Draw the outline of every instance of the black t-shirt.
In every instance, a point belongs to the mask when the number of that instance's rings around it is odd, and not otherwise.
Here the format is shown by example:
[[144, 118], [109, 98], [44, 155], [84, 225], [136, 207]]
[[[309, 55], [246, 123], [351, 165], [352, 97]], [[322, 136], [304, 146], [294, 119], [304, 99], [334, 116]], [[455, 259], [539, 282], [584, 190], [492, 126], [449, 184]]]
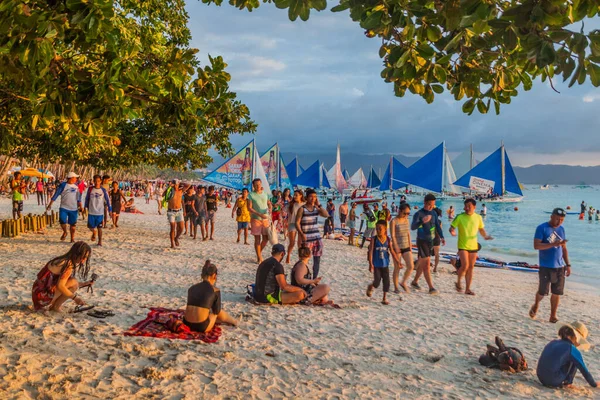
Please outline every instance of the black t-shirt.
[[187, 305], [210, 309], [213, 309], [213, 313], [217, 305], [218, 305], [220, 309], [219, 292], [216, 292], [211, 284], [206, 281], [202, 282], [194, 285], [188, 289], [188, 294]]
[[256, 275], [255, 286], [256, 300], [260, 302], [268, 302], [266, 298], [267, 295], [277, 293], [280, 289], [276, 279], [276, 275], [285, 275], [284, 266], [273, 257], [270, 257], [262, 262], [258, 267]]
[[194, 195], [191, 195], [185, 194], [183, 197], [185, 205], [186, 213], [193, 213], [192, 203], [194, 200]]
[[217, 198], [215, 194], [211, 195], [206, 195], [206, 201], [207, 211], [216, 211], [217, 209]]

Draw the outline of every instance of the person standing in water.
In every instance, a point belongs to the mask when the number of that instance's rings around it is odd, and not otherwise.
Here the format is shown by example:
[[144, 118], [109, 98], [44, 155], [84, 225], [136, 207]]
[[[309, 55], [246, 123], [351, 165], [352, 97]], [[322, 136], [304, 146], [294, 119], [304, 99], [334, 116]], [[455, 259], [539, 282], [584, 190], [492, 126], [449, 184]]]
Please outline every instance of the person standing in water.
[[467, 199], [464, 203], [464, 213], [458, 215], [451, 223], [450, 232], [452, 236], [456, 236], [458, 230], [458, 255], [460, 259], [461, 266], [458, 271], [458, 276], [456, 284], [456, 288], [458, 292], [462, 292], [462, 287], [461, 282], [464, 276], [466, 283], [465, 294], [470, 295], [475, 295], [471, 288], [475, 264], [477, 260], [478, 256], [479, 245], [477, 239], [477, 233], [481, 234], [485, 240], [490, 240], [493, 238], [488, 235], [484, 228], [483, 220], [481, 216], [475, 213], [476, 203], [475, 199]]
[[542, 224], [537, 227], [534, 237], [534, 249], [539, 251], [539, 286], [535, 297], [535, 301], [529, 311], [529, 316], [533, 319], [536, 317], [540, 303], [545, 296], [551, 291], [552, 295], [550, 300], [551, 304], [550, 322], [554, 323], [558, 322], [557, 312], [559, 304], [560, 298], [564, 293], [565, 277], [571, 276], [571, 266], [567, 249], [567, 241], [564, 228], [562, 224], [566, 215], [565, 211], [561, 208], [555, 208], [553, 211], [549, 221]]
[[485, 204], [482, 204], [481, 215], [482, 216], [486, 216], [487, 214], [487, 208]]
[[415, 213], [411, 225], [411, 230], [417, 230], [417, 238], [418, 258], [417, 271], [411, 286], [416, 289], [420, 289], [418, 282], [422, 274], [424, 276], [429, 288], [429, 294], [436, 295], [440, 292], [434, 287], [431, 275], [430, 264], [430, 259], [434, 252], [433, 246], [436, 233], [440, 236], [440, 243], [445, 246], [445, 240], [439, 219], [437, 213], [433, 210], [435, 207], [436, 197], [432, 194], [427, 194], [424, 198], [424, 204], [423, 208]]

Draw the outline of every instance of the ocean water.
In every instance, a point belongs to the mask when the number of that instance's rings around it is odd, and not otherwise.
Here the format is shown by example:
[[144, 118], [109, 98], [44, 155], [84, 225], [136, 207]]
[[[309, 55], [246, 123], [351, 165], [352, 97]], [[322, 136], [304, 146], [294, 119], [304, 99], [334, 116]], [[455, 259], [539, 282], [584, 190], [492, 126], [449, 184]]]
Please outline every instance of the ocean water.
[[[524, 261], [537, 264], [539, 254], [533, 248], [533, 236], [538, 225], [549, 220], [550, 212], [556, 207], [571, 207], [570, 212], [580, 212], [580, 202], [585, 201], [587, 205], [600, 209], [600, 186], [581, 189], [570, 186], [553, 187], [547, 190], [540, 190], [538, 186], [528, 185], [524, 191], [525, 198], [519, 203], [486, 203], [488, 212], [484, 219], [486, 231], [495, 238], [490, 241], [479, 240], [482, 246], [480, 254], [508, 261]], [[568, 241], [567, 247], [572, 268], [572, 279], [589, 285], [600, 290], [600, 228], [600, 221], [587, 222], [587, 212], [584, 220], [579, 220], [577, 215], [567, 215], [563, 224]], [[438, 201], [437, 205], [444, 210], [443, 219], [443, 228], [447, 243], [441, 250], [456, 251], [456, 239], [449, 234], [448, 230], [450, 222], [445, 212], [451, 204], [456, 210], [457, 214], [462, 211], [463, 206], [461, 201]], [[422, 207], [422, 201], [412, 196], [408, 203]], [[393, 202], [392, 198], [388, 194], [388, 206]], [[477, 207], [478, 213], [482, 202], [478, 202]], [[399, 197], [395, 198], [396, 205], [399, 201]], [[513, 210], [518, 206], [518, 211]]]

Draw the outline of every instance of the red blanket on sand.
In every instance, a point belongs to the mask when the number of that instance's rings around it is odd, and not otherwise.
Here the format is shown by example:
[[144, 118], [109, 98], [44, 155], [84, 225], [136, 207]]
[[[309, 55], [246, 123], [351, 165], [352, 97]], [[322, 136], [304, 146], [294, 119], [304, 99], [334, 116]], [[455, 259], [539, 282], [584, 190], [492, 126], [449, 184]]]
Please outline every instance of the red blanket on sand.
[[174, 310], [163, 308], [150, 308], [150, 311], [145, 319], [137, 323], [122, 334], [126, 336], [139, 336], [160, 338], [190, 340], [200, 340], [207, 343], [213, 343], [217, 342], [222, 332], [221, 327], [215, 326], [210, 332], [204, 333], [191, 331], [188, 326], [182, 323], [184, 310]]

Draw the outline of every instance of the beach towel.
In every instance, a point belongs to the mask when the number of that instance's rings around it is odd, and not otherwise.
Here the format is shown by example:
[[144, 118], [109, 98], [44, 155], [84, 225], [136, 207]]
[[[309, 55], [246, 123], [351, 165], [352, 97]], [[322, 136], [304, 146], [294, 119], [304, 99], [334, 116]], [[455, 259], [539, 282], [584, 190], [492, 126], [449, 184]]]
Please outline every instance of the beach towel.
[[215, 326], [210, 332], [204, 333], [191, 331], [188, 326], [183, 323], [184, 310], [174, 310], [163, 308], [150, 308], [150, 311], [145, 319], [137, 323], [122, 334], [128, 336], [138, 336], [159, 338], [189, 340], [200, 340], [206, 343], [213, 343], [217, 342], [222, 332], [221, 327]]

